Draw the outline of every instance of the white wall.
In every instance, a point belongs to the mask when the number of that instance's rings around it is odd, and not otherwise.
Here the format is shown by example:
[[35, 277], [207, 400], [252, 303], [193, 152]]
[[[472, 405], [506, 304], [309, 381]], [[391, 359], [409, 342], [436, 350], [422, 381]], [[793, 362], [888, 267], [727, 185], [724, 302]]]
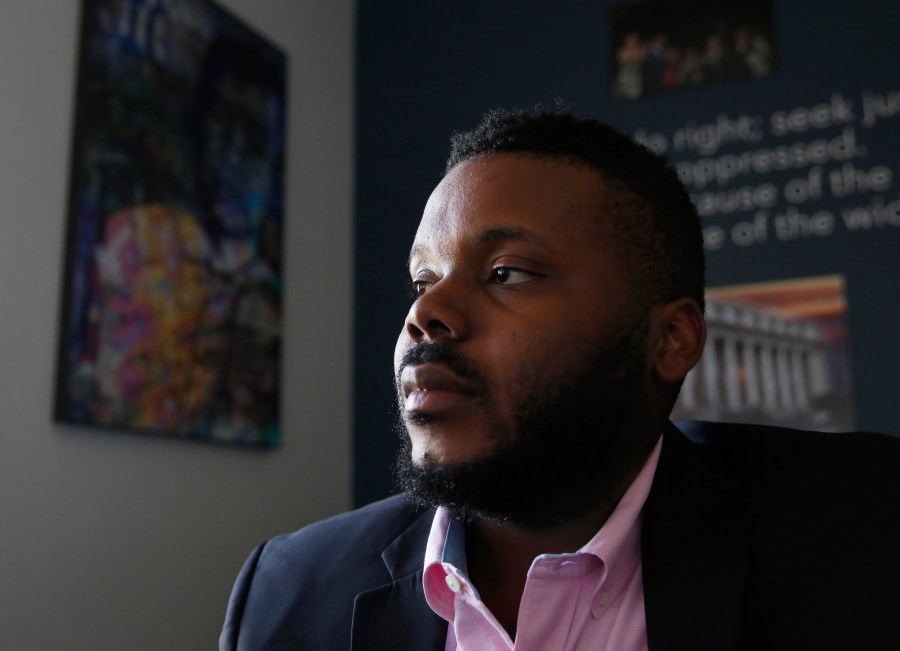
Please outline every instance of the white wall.
[[231, 584], [247, 552], [262, 539], [348, 507], [350, 501], [352, 112], [354, 4], [349, 0], [228, 0], [223, 2], [289, 52], [291, 93], [283, 403], [283, 446], [275, 452], [258, 452], [53, 425], [51, 415], [78, 22], [78, 2], [53, 0], [0, 0], [0, 416], [0, 648], [21, 651], [191, 651], [214, 648]]

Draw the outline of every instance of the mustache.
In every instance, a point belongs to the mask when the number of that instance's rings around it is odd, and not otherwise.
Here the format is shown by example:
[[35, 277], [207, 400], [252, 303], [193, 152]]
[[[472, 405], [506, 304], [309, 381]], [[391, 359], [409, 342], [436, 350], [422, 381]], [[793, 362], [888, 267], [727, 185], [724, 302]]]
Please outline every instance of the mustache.
[[456, 352], [450, 345], [436, 341], [423, 341], [410, 348], [402, 357], [399, 363], [395, 379], [395, 384], [400, 385], [400, 375], [405, 367], [411, 365], [419, 365], [429, 363], [438, 363], [444, 365], [461, 378], [474, 381], [483, 384], [483, 375], [475, 364]]

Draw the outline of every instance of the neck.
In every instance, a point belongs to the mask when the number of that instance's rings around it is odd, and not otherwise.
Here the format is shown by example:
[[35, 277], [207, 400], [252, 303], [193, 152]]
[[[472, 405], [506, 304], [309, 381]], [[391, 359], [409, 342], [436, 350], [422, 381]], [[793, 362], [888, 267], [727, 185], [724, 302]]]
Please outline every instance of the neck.
[[537, 529], [490, 520], [474, 520], [467, 525], [466, 548], [469, 573], [474, 574], [481, 570], [488, 576], [491, 567], [502, 573], [506, 569], [518, 569], [523, 578], [535, 557], [542, 554], [558, 554], [576, 551], [585, 545], [597, 533], [613, 510], [614, 505], [595, 509], [580, 518], [548, 528]]
[[534, 559], [541, 554], [556, 554], [576, 551], [590, 541], [612, 512], [612, 508], [598, 508], [581, 518], [551, 528], [535, 529], [487, 520], [476, 520], [468, 523], [466, 537], [467, 573], [478, 590], [482, 600], [513, 639], [515, 639], [519, 605], [525, 586], [528, 571]]
[[558, 554], [575, 552], [591, 540], [607, 520], [630, 485], [639, 473], [652, 449], [652, 444], [643, 455], [636, 456], [635, 462], [623, 471], [621, 480], [615, 484], [617, 488], [602, 499], [591, 509], [579, 517], [543, 528], [528, 527], [523, 525], [482, 518], [469, 521], [466, 530], [467, 572], [485, 604], [514, 640], [520, 600], [525, 588], [528, 571], [534, 559], [541, 554]]

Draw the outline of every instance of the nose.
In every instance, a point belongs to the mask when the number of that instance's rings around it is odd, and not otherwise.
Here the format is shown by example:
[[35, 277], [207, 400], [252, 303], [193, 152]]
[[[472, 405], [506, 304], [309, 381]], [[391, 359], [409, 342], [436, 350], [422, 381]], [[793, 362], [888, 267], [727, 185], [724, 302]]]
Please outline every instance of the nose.
[[442, 339], [461, 340], [468, 336], [470, 329], [470, 316], [469, 312], [471, 299], [462, 288], [455, 284], [453, 279], [445, 276], [416, 299], [410, 309], [405, 322], [405, 334], [416, 343], [426, 340], [438, 340]]

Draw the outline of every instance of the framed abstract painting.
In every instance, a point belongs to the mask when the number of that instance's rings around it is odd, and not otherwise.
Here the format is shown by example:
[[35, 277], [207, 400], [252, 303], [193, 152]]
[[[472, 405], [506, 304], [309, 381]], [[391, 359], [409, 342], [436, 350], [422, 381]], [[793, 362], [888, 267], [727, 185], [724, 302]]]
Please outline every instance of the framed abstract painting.
[[274, 446], [280, 440], [279, 393], [281, 359], [286, 89], [286, 58], [283, 52], [232, 14], [208, 0], [85, 0], [83, 6], [58, 358], [55, 417], [61, 422], [258, 447]]

